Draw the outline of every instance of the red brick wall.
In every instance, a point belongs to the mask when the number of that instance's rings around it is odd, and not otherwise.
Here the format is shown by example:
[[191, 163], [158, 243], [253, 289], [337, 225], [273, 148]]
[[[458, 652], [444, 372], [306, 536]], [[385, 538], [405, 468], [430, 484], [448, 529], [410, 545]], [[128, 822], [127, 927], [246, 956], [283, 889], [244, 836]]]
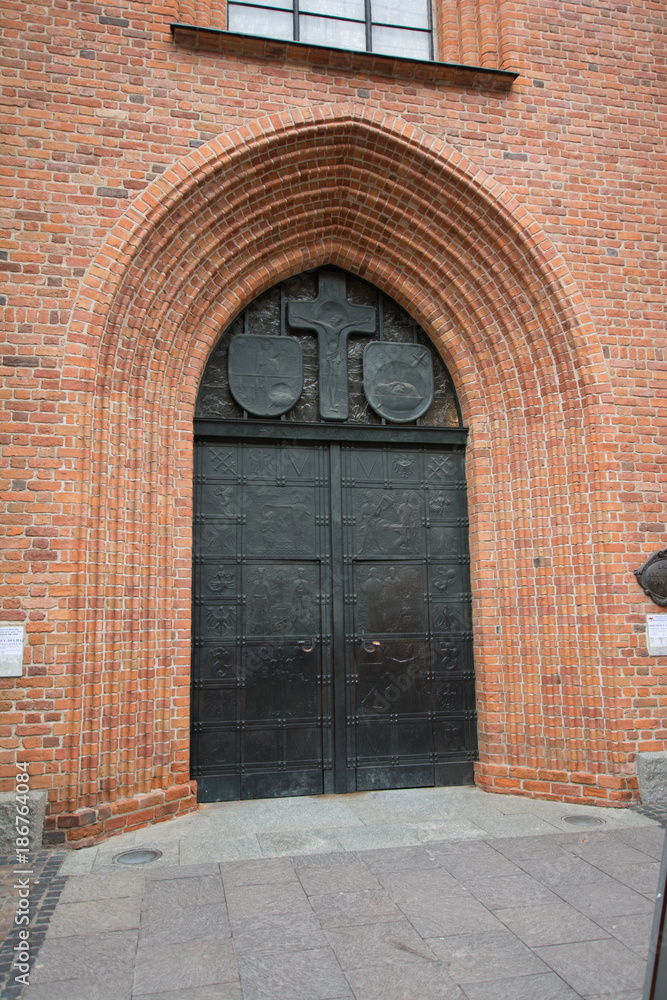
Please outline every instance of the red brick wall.
[[[521, 72], [510, 92], [387, 72], [379, 60], [290, 53], [277, 44], [258, 57], [174, 43], [168, 27], [190, 6], [201, 19], [222, 4], [8, 2], [4, 9], [2, 201], [3, 333], [2, 497], [5, 502], [1, 623], [25, 622], [30, 642], [23, 679], [0, 679], [2, 774], [9, 788], [16, 756], [30, 760], [33, 785], [50, 789], [51, 825], [81, 841], [192, 807], [188, 753], [192, 416], [198, 380], [221, 327], [262, 289], [301, 269], [332, 261], [373, 281], [404, 305], [432, 335], [453, 374], [471, 437], [468, 462], [480, 744], [479, 782], [485, 787], [622, 804], [635, 796], [635, 751], [665, 749], [665, 658], [647, 658], [643, 615], [656, 609], [639, 591], [631, 572], [665, 541], [665, 111], [665, 20], [663, 2], [599, 5], [533, 2], [480, 3], [474, 13], [480, 27], [474, 46], [449, 33], [450, 57]], [[453, 5], [444, 2], [438, 23], [444, 25]]]

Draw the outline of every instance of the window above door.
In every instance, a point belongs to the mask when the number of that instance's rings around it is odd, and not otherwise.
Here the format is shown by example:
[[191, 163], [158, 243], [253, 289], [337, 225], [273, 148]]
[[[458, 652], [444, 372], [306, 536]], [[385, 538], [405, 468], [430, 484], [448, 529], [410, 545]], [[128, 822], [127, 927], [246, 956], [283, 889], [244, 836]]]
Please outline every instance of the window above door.
[[433, 38], [431, 13], [429, 0], [243, 0], [228, 0], [228, 31], [321, 46], [422, 60], [433, 60]]

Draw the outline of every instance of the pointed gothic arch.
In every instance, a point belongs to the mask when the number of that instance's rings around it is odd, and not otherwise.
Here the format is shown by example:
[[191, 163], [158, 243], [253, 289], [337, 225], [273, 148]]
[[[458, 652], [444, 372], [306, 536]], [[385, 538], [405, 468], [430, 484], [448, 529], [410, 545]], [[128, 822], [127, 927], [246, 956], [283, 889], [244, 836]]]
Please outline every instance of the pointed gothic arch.
[[[613, 769], [613, 741], [590, 610], [595, 541], [590, 513], [597, 501], [590, 452], [606, 389], [604, 364], [585, 304], [562, 259], [526, 210], [496, 181], [444, 143], [403, 122], [356, 105], [288, 111], [223, 135], [179, 161], [137, 198], [98, 254], [87, 276], [70, 327], [68, 364], [74, 375], [87, 386], [89, 499], [81, 520], [81, 630], [75, 682], [81, 694], [81, 740], [78, 782], [62, 805], [72, 809], [187, 782], [192, 448], [192, 416], [201, 373], [220, 332], [258, 294], [285, 277], [331, 263], [367, 279], [408, 309], [433, 340], [452, 374], [470, 434], [469, 470], [472, 566], [480, 708], [480, 783], [519, 782], [544, 770], [598, 772]], [[540, 687], [542, 677], [561, 671], [563, 684]]]

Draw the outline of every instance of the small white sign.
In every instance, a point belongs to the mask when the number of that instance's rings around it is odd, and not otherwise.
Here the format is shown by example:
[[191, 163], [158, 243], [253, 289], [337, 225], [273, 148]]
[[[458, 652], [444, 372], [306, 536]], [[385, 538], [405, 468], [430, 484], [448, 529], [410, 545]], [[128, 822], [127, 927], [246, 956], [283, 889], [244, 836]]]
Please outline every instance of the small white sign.
[[656, 656], [667, 656], [667, 613], [647, 615], [647, 642], [649, 655]]
[[0, 677], [22, 677], [23, 665], [23, 654], [25, 631], [24, 626], [1, 626], [0, 631]]

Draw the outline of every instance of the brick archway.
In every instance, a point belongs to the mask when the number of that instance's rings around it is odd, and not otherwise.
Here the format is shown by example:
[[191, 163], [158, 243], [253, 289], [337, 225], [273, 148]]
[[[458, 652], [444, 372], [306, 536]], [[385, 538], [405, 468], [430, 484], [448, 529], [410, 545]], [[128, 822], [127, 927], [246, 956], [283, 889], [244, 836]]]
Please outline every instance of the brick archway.
[[165, 796], [189, 805], [188, 766], [192, 415], [201, 372], [220, 331], [252, 298], [290, 274], [330, 262], [366, 278], [402, 304], [431, 335], [451, 371], [470, 433], [469, 478], [481, 751], [478, 780], [483, 786], [577, 798], [584, 783], [600, 798], [628, 795], [615, 758], [593, 620], [595, 482], [591, 454], [606, 389], [601, 353], [583, 301], [562, 260], [528, 213], [501, 185], [444, 143], [398, 120], [354, 106], [333, 106], [276, 115], [209, 142], [179, 162], [141, 194], [112, 233], [90, 269], [70, 328], [70, 368], [89, 388], [90, 496], [81, 534], [82, 651], [76, 680], [81, 700], [78, 782], [57, 809], [88, 812], [76, 836], [109, 832], [110, 813], [156, 806]]

